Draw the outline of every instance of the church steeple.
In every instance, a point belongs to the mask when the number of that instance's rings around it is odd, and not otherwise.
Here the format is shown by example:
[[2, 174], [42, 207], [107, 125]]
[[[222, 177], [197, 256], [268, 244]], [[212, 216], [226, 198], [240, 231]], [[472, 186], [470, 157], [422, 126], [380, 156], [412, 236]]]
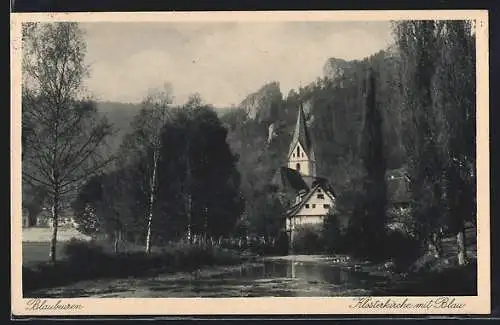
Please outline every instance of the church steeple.
[[307, 127], [305, 116], [302, 104], [300, 104], [294, 134], [289, 148], [288, 157], [288, 167], [296, 170], [303, 175], [312, 176], [316, 176], [316, 166], [314, 150], [312, 144]]

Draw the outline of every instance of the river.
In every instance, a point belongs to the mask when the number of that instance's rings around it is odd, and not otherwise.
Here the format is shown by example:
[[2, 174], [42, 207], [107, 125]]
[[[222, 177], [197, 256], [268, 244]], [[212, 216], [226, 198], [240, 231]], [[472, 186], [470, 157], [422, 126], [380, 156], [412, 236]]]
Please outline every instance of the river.
[[197, 274], [163, 274], [147, 278], [107, 279], [92, 281], [84, 281], [67, 286], [41, 290], [33, 295], [39, 297], [93, 297], [98, 298], [113, 297], [117, 298], [126, 297], [157, 297], [297, 297], [360, 296], [369, 295], [372, 287], [382, 281], [383, 277], [374, 275], [367, 271], [368, 266], [351, 263], [341, 262], [330, 257], [322, 256], [286, 256], [288, 257], [265, 258], [256, 263], [232, 267], [204, 269]]

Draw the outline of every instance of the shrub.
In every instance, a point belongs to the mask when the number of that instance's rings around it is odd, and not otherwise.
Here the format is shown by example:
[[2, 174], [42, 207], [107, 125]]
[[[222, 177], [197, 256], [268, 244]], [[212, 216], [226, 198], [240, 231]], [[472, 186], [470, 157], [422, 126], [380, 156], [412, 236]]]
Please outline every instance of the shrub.
[[110, 263], [109, 254], [105, 253], [103, 247], [92, 241], [88, 242], [76, 239], [72, 239], [64, 246], [63, 250], [66, 257], [66, 261], [61, 261], [58, 263], [69, 264], [76, 274], [81, 274], [82, 277], [90, 277], [99, 275], [100, 276], [105, 275], [107, 272], [112, 273], [109, 265]]
[[67, 284], [76, 281], [110, 277], [117, 278], [133, 276], [135, 277], [148, 275], [161, 272], [178, 271], [192, 271], [204, 266], [217, 265], [229, 265], [238, 263], [242, 261], [242, 257], [234, 250], [224, 249], [209, 245], [192, 245], [185, 243], [174, 243], [148, 254], [139, 251], [133, 252], [112, 253], [104, 251], [103, 247], [94, 242], [72, 240], [64, 248], [67, 259], [59, 261], [57, 264], [41, 263], [31, 268], [23, 267], [23, 289], [27, 292], [44, 287], [50, 287]]
[[96, 242], [92, 241], [89, 242], [73, 238], [64, 246], [63, 251], [66, 257], [71, 260], [76, 261], [83, 259], [89, 259], [98, 258], [102, 257], [105, 253], [103, 247], [97, 244]]
[[289, 250], [289, 243], [288, 236], [286, 232], [280, 232], [274, 246], [274, 253], [278, 255], [287, 255]]
[[412, 263], [421, 255], [420, 244], [418, 240], [408, 234], [401, 231], [396, 230], [392, 230], [387, 233], [385, 249], [385, 252], [388, 258], [391, 258], [394, 262], [396, 271], [406, 272]]
[[[433, 271], [428, 269], [417, 273], [411, 273], [409, 277], [410, 281], [403, 281], [389, 287], [382, 288], [382, 290], [378, 289], [372, 294], [377, 295], [394, 295], [415, 296], [448, 295], [453, 296], [462, 295], [466, 295], [470, 296], [477, 295], [477, 265], [473, 260], [471, 263], [463, 266], [456, 266], [448, 267], [438, 270]], [[431, 256], [428, 255], [421, 258], [422, 262], [438, 261]]]
[[347, 252], [345, 243], [346, 241], [346, 236], [343, 227], [340, 222], [342, 218], [339, 214], [334, 212], [330, 212], [327, 216], [324, 222], [322, 229], [322, 235], [324, 239], [325, 248], [328, 253], [335, 254], [341, 254]]
[[252, 242], [248, 243], [247, 248], [251, 253], [256, 254], [261, 256], [266, 255], [270, 255], [274, 253], [274, 248], [272, 244], [267, 242], [255, 241], [256, 242]]
[[292, 245], [294, 253], [302, 253], [306, 254], [321, 253], [324, 249], [324, 242], [318, 230], [314, 228], [310, 227], [304, 227], [298, 229], [293, 237], [293, 245]]

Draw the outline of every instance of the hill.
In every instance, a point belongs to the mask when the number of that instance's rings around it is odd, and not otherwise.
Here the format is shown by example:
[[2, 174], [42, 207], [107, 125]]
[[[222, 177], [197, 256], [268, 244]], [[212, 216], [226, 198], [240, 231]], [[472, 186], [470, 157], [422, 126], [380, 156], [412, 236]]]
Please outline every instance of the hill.
[[[131, 131], [130, 124], [135, 116], [138, 114], [141, 109], [141, 104], [137, 103], [124, 103], [118, 102], [105, 101], [101, 102], [97, 102], [97, 108], [100, 114], [107, 117], [109, 122], [113, 125], [114, 134], [108, 139], [108, 145], [113, 152], [119, 148], [124, 135]], [[214, 109], [219, 115], [224, 114], [232, 108], [218, 107]]]
[[[382, 51], [364, 60], [348, 61], [332, 58], [325, 61], [324, 76], [297, 90], [291, 90], [285, 97], [282, 93], [278, 82], [267, 83], [243, 100], [238, 107], [233, 108], [221, 116], [229, 131], [227, 140], [231, 147], [239, 157], [238, 168], [242, 176], [242, 190], [247, 202], [246, 218], [260, 218], [269, 203], [266, 198], [269, 192], [267, 186], [275, 170], [284, 164], [296, 119], [299, 105], [303, 105], [316, 152], [318, 175], [329, 178], [338, 192], [350, 187], [352, 182], [358, 178], [361, 172], [359, 154], [359, 144], [363, 121], [365, 101], [364, 96], [364, 82], [368, 67], [375, 67], [380, 74], [377, 79], [377, 99], [385, 117], [384, 131], [385, 151], [387, 156], [388, 170], [402, 167], [404, 154], [401, 142], [401, 96], [399, 68], [399, 59], [393, 51]], [[271, 220], [262, 220], [263, 228]]]
[[141, 104], [112, 102], [107, 101], [105, 102], [97, 102], [97, 108], [100, 114], [107, 117], [109, 122], [113, 125], [113, 131], [116, 133], [108, 139], [108, 144], [113, 152], [118, 149], [121, 143], [123, 136], [130, 131], [130, 125], [135, 115], [139, 112], [141, 108]]

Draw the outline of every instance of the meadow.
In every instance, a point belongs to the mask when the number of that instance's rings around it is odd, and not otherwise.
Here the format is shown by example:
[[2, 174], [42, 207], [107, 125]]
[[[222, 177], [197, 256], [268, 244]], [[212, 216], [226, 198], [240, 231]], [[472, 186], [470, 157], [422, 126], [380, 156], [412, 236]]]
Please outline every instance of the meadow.
[[[48, 262], [50, 259], [49, 252], [50, 254], [50, 241], [52, 234], [51, 228], [47, 227], [31, 227], [29, 228], [24, 228], [22, 234], [22, 248], [23, 266], [33, 266], [42, 262]], [[83, 235], [74, 229], [70, 228], [62, 227], [58, 230], [58, 243], [56, 249], [57, 259], [64, 258], [64, 245], [73, 238], [84, 240], [88, 240], [89, 238]]]

